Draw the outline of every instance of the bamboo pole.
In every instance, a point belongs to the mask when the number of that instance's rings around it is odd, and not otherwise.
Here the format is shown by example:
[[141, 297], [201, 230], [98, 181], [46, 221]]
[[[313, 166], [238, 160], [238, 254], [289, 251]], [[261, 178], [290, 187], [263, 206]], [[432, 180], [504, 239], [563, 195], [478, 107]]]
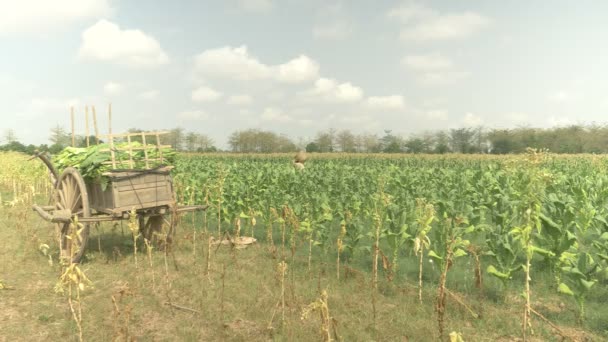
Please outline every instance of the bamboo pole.
[[95, 135], [96, 143], [97, 144], [99, 145], [100, 142], [99, 137], [99, 132], [98, 128], [96, 115], [96, 111], [94, 106], [92, 106], [92, 108], [93, 122]]
[[157, 132], [156, 135], [156, 140], [158, 152], [159, 157], [161, 166], [163, 163], [163, 159], [162, 148], [160, 140], [160, 133]]
[[88, 106], [85, 106], [85, 126], [86, 142], [86, 146], [88, 147], [90, 146], [89, 131], [89, 113]]
[[144, 153], [145, 165], [146, 169], [150, 169], [149, 162], [147, 148], [146, 138], [146, 134], [143, 132], [141, 133], [143, 148]]
[[108, 107], [108, 113], [109, 121], [108, 125], [109, 135], [112, 135], [112, 107], [111, 102]]
[[75, 108], [71, 107], [71, 137], [72, 147], [75, 147], [75, 136], [74, 119], [74, 109]]
[[107, 135], [109, 143], [110, 149], [111, 158], [112, 166], [113, 169], [116, 169], [116, 161], [114, 149], [114, 138], [112, 134], [112, 109], [111, 104], [109, 104], [108, 111], [108, 135]]
[[129, 163], [130, 169], [134, 169], [133, 157], [133, 153], [131, 140], [131, 136], [128, 136], [128, 145]]

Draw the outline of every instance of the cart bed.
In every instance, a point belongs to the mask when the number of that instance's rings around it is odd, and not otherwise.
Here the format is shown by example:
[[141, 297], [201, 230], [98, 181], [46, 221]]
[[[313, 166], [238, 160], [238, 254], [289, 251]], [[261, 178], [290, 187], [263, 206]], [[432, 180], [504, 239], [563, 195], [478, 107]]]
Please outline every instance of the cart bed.
[[102, 184], [88, 181], [86, 185], [91, 208], [97, 211], [113, 215], [120, 215], [135, 208], [135, 210], [147, 209], [168, 206], [172, 205], [174, 201], [172, 183], [170, 175], [170, 166], [151, 170], [142, 170], [114, 171], [105, 174], [111, 179], [104, 191]]

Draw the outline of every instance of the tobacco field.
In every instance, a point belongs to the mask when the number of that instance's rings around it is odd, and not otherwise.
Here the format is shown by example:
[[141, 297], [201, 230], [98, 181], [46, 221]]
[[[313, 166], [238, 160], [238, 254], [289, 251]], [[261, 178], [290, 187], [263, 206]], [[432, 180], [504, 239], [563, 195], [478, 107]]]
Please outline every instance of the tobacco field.
[[[75, 338], [79, 329], [85, 340], [134, 339], [178, 340], [416, 340], [485, 341], [600, 340], [608, 338], [608, 157], [593, 155], [556, 155], [530, 149], [526, 155], [500, 156], [476, 155], [386, 155], [312, 154], [303, 171], [293, 168], [290, 155], [179, 154], [173, 176], [178, 204], [208, 204], [206, 212], [180, 216], [175, 242], [170, 252], [148, 245], [130, 226], [102, 225], [93, 229], [82, 271], [87, 274], [81, 299], [57, 290], [57, 279], [62, 269], [51, 229], [28, 209], [32, 201], [45, 201], [51, 191], [44, 167], [20, 154], [3, 154], [6, 164], [0, 174], [3, 240], [12, 241], [0, 256], [0, 325], [4, 322], [9, 336], [18, 336], [24, 323], [37, 333], [29, 338]], [[220, 239], [234, 240], [253, 236], [258, 242], [245, 250], [214, 243]], [[80, 320], [66, 309], [65, 296], [81, 305]], [[19, 259], [23, 266], [5, 261]]]

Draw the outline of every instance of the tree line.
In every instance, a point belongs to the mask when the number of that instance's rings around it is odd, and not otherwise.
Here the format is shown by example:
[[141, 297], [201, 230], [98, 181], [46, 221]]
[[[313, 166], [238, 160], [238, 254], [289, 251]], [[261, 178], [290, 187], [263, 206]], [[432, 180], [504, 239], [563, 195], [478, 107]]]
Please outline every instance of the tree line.
[[[332, 128], [319, 132], [311, 139], [300, 138], [296, 141], [288, 136], [265, 130], [257, 129], [237, 130], [228, 137], [228, 148], [226, 152], [217, 148], [214, 141], [205, 134], [187, 131], [180, 127], [169, 130], [167, 134], [162, 136], [162, 143], [170, 145], [178, 151], [193, 152], [224, 152], [257, 153], [291, 152], [303, 150], [310, 152], [386, 153], [426, 153], [433, 154], [456, 153], [484, 153], [499, 154], [522, 153], [527, 147], [547, 149], [555, 153], [608, 153], [608, 125], [571, 125], [566, 127], [543, 128], [522, 127], [506, 129], [486, 129], [482, 127], [467, 127], [414, 134], [406, 137], [395, 134], [390, 130], [384, 130], [381, 135], [370, 133], [356, 134], [347, 129], [337, 130]], [[15, 132], [10, 129], [4, 132], [0, 150], [18, 151], [30, 154], [36, 150], [47, 151], [53, 154], [72, 144], [72, 137], [62, 126], [55, 126], [50, 131], [49, 144], [35, 145], [25, 145], [19, 142]], [[75, 136], [74, 141], [76, 147], [84, 147], [87, 143], [87, 136]], [[89, 136], [89, 144], [97, 143], [97, 137]], [[140, 129], [132, 128], [127, 131], [133, 133], [144, 132]], [[136, 135], [131, 141], [142, 141]]]
[[368, 133], [356, 134], [348, 130], [340, 130], [330, 129], [319, 132], [309, 141], [300, 139], [297, 143], [284, 136], [271, 132], [253, 129], [235, 132], [230, 136], [229, 143], [230, 150], [234, 152], [289, 152], [299, 150], [310, 152], [386, 153], [422, 153], [433, 154], [456, 153], [508, 154], [524, 152], [527, 147], [547, 149], [555, 153], [608, 153], [608, 125], [571, 125], [566, 127], [543, 128], [522, 127], [506, 129], [486, 129], [482, 127], [466, 127], [415, 134], [405, 137], [393, 134], [391, 130], [385, 130], [381, 135]]

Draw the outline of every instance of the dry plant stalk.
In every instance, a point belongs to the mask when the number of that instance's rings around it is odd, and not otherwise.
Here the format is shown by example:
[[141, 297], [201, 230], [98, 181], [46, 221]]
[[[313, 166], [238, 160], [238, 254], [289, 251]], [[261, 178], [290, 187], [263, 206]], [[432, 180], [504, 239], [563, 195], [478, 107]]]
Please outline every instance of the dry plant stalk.
[[218, 239], [221, 239], [222, 235], [221, 226], [221, 214], [223, 199], [223, 193], [225, 180], [227, 175], [227, 171], [221, 166], [218, 172], [218, 178], [216, 186], [216, 190], [217, 214], [217, 220], [218, 228], [217, 226]]
[[250, 235], [253, 239], [255, 234], [254, 233], [255, 227], [257, 223], [256, 216], [255, 218], [256, 213], [252, 210], [250, 209], [249, 215], [250, 217], [251, 234]]
[[340, 277], [340, 256], [343, 249], [343, 240], [346, 234], [346, 220], [342, 221], [341, 226], [340, 233], [337, 239], [337, 262], [336, 260], [337, 266], [336, 265], [337, 270], [337, 278], [339, 281]]
[[281, 238], [282, 236], [281, 245], [281, 257], [284, 262], [285, 258], [285, 245], [286, 239], [285, 235], [286, 229], [286, 208], [284, 205], [282, 212], [280, 220], [281, 226]]
[[322, 290], [320, 298], [313, 302], [304, 308], [301, 316], [301, 320], [306, 320], [312, 312], [317, 311], [319, 312], [320, 322], [320, 327], [321, 339], [325, 342], [330, 342], [336, 340], [340, 340], [336, 327], [334, 319], [330, 316], [328, 304], [328, 295], [326, 290]]
[[137, 240], [140, 234], [139, 227], [140, 229], [139, 224], [137, 220], [137, 214], [135, 210], [135, 208], [134, 208], [130, 211], [129, 216], [129, 218], [128, 227], [132, 234], [133, 242], [134, 246], [133, 247], [133, 252], [135, 263], [136, 270], [138, 268], [137, 251]]
[[155, 273], [153, 265], [152, 252], [153, 248], [152, 244], [149, 240], [144, 238], [144, 241], [146, 248], [149, 264], [152, 275], [153, 291], [154, 292], [156, 292], [155, 281]]
[[236, 229], [235, 234], [235, 239], [239, 240], [241, 229], [241, 220], [238, 216], [235, 220], [235, 225]]
[[294, 258], [297, 245], [297, 234], [299, 231], [300, 223], [296, 215], [292, 209], [285, 205], [284, 210], [286, 223], [289, 225], [290, 231], [290, 247], [291, 251], [292, 263]]
[[[192, 220], [193, 236], [193, 260], [195, 264], [196, 262], [196, 224], [195, 220], [196, 216], [194, 211], [191, 215]], [[190, 198], [189, 203], [192, 204], [194, 203], [194, 192], [192, 192]]]
[[[119, 291], [115, 294], [111, 296], [111, 298], [113, 305], [113, 319], [114, 337], [114, 341], [122, 340], [126, 341], [130, 341], [134, 340], [130, 335], [130, 320], [132, 308], [132, 304], [126, 305], [121, 309], [118, 303], [122, 303], [125, 298], [134, 296], [129, 287], [128, 283], [125, 283]], [[117, 301], [117, 295], [119, 296]]]
[[[444, 268], [442, 271], [440, 278], [436, 303], [436, 307], [435, 307], [437, 314], [438, 328], [440, 337], [442, 340], [444, 336], [445, 326], [445, 320], [446, 298], [446, 286], [447, 274], [449, 269], [451, 265], [452, 255], [452, 250], [451, 246], [448, 246], [444, 264]], [[453, 245], [453, 239], [448, 243]]]
[[379, 242], [381, 226], [381, 218], [377, 213], [373, 213], [373, 218], [375, 229], [375, 239], [373, 247], [373, 261], [372, 288], [375, 290], [378, 286], [378, 269], [379, 247]]
[[414, 251], [417, 256], [419, 256], [419, 266], [418, 289], [418, 296], [420, 304], [422, 304], [422, 291], [423, 287], [422, 276], [423, 271], [424, 249], [429, 247], [430, 243], [428, 236], [428, 234], [432, 227], [431, 224], [435, 218], [435, 210], [433, 204], [427, 203], [426, 199], [418, 198], [416, 201], [416, 220], [419, 226], [417, 234], [414, 243]]
[[285, 324], [285, 278], [287, 271], [287, 264], [285, 261], [281, 261], [278, 265], [277, 268], [277, 272], [279, 277], [281, 290], [281, 299], [280, 297], [281, 305], [281, 310], [282, 314], [281, 319], [281, 325], [284, 326]]
[[221, 296], [220, 311], [220, 321], [223, 322], [224, 320], [224, 303], [225, 283], [226, 265], [224, 262], [222, 269], [221, 279], [222, 281], [221, 293], [220, 298]]
[[269, 247], [269, 251], [272, 255], [273, 258], [276, 258], [276, 248], [274, 244], [273, 237], [273, 229], [274, 219], [279, 217], [277, 210], [274, 208], [270, 208], [269, 211], [268, 217], [267, 230], [266, 234]]
[[[57, 284], [55, 286], [55, 292], [60, 293], [65, 293], [66, 287], [68, 291], [68, 302], [73, 319], [77, 325], [79, 341], [83, 341], [82, 318], [82, 311], [81, 292], [85, 290], [87, 286], [92, 286], [92, 282], [90, 280], [79, 267], [78, 264], [72, 262], [74, 256], [77, 251], [76, 247], [70, 249], [71, 254], [68, 259], [69, 264], [63, 267], [62, 273]], [[84, 226], [78, 222], [78, 218], [76, 216], [69, 226], [70, 234], [66, 237], [73, 241], [79, 239]], [[74, 299], [74, 287], [75, 289], [76, 296]]]
[[479, 253], [480, 255], [481, 248], [472, 244], [467, 248], [467, 251], [473, 256], [475, 263], [474, 271], [475, 277], [475, 287], [479, 289], [481, 294], [483, 291], [482, 292], [483, 285], [483, 274], [481, 270], [481, 263]]
[[210, 275], [211, 259], [211, 250], [213, 238], [212, 236], [209, 236], [208, 241], [207, 251], [206, 262], [206, 268], [205, 275], [208, 276]]

